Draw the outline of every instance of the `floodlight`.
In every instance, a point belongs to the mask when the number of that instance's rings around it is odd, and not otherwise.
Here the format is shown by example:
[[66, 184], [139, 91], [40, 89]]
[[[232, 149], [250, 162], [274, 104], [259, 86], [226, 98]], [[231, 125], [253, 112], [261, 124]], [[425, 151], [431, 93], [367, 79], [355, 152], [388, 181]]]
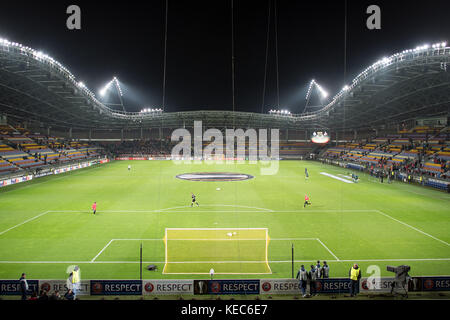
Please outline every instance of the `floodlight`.
[[315, 85], [319, 91], [322, 97], [322, 98], [326, 98], [328, 95], [328, 94], [313, 78], [313, 81], [312, 79], [308, 88], [306, 96], [306, 100], [309, 100], [309, 98], [312, 92], [313, 86]]

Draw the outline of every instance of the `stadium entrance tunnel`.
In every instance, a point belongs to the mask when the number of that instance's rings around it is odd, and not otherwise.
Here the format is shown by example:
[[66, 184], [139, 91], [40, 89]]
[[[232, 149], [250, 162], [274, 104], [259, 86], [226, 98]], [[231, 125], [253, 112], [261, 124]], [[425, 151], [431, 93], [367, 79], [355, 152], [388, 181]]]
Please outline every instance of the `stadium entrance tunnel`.
[[218, 172], [201, 172], [197, 173], [187, 173], [181, 174], [176, 176], [176, 178], [184, 180], [197, 181], [237, 181], [248, 180], [254, 178], [253, 176], [246, 174], [240, 173]]

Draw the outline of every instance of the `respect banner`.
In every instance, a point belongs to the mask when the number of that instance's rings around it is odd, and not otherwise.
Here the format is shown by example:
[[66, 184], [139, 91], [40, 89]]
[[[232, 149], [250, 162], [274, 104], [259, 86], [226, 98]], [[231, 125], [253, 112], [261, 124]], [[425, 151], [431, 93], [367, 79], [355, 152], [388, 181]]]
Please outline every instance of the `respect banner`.
[[299, 280], [293, 279], [261, 279], [260, 282], [260, 286], [261, 294], [300, 294], [301, 292], [299, 285]]
[[194, 280], [194, 294], [260, 294], [260, 280], [245, 280], [237, 279], [235, 280]]
[[[68, 290], [67, 284], [67, 280], [39, 280], [39, 286], [40, 290], [46, 290], [50, 296], [52, 294], [56, 291], [59, 291], [62, 297]], [[90, 282], [89, 280], [85, 280], [80, 283], [77, 293], [77, 295], [90, 295]]]
[[[21, 290], [20, 281], [18, 280], [0, 280], [0, 295], [21, 295]], [[30, 295], [34, 292], [35, 292], [39, 293], [38, 288], [39, 290], [39, 280], [28, 280], [27, 278], [27, 281], [29, 288], [27, 292], [28, 295]]]
[[193, 294], [194, 280], [143, 280], [143, 295], [167, 295], [171, 294], [175, 295], [182, 294]]
[[90, 291], [91, 295], [142, 295], [142, 282], [139, 280], [90, 280]]
[[388, 278], [377, 278], [379, 279], [373, 278], [362, 278], [360, 281], [360, 292], [363, 293], [384, 293], [391, 292], [392, 285], [394, 281], [394, 277], [390, 277]]
[[422, 291], [450, 291], [450, 277], [445, 276], [447, 277], [422, 277]]

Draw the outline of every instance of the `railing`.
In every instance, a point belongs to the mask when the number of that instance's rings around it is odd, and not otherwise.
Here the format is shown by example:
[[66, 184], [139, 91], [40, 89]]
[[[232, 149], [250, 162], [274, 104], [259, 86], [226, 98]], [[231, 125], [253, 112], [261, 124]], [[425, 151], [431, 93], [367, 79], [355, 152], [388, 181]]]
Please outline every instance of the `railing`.
[[48, 164], [43, 166], [31, 168], [21, 168], [14, 172], [1, 174], [0, 177], [1, 180], [14, 179], [22, 177], [26, 175], [30, 175], [43, 174], [43, 176], [46, 172], [50, 172], [55, 169], [60, 169], [60, 168], [77, 164], [88, 161], [99, 160], [105, 158], [99, 155], [97, 156], [80, 159], [64, 161], [56, 164]]

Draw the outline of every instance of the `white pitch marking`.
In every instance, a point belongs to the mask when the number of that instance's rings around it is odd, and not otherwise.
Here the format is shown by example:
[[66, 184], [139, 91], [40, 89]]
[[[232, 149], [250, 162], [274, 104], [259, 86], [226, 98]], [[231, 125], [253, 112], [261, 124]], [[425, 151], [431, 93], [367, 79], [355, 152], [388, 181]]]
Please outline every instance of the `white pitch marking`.
[[[264, 273], [221, 273], [217, 272], [214, 274], [227, 275], [259, 275], [272, 274], [272, 272]], [[209, 275], [210, 273], [193, 272], [191, 273], [171, 273], [173, 272], [167, 273], [163, 272], [164, 274], [179, 275]]]
[[269, 228], [166, 228], [166, 230], [181, 230], [185, 231], [189, 230], [201, 230], [205, 231], [210, 230], [266, 230]]
[[338, 262], [339, 260], [339, 259], [325, 244], [318, 238], [315, 240], [319, 241], [319, 243], [334, 257]]
[[26, 220], [23, 222], [16, 225], [5, 230], [1, 232], [0, 231], [0, 235], [2, 235], [7, 232], [13, 229], [25, 224], [26, 223], [38, 218], [50, 212], [51, 211], [46, 211], [36, 216]]
[[111, 239], [103, 248], [91, 261], [91, 263], [95, 261], [98, 256], [114, 241], [114, 239]]
[[[359, 209], [361, 210], [353, 209], [325, 209], [323, 210], [272, 210], [266, 212], [276, 213], [280, 213], [315, 212], [335, 213], [348, 212], [378, 212], [374, 209]], [[111, 213], [161, 213], [191, 213], [196, 211], [192, 210], [180, 211], [160, 211], [163, 210], [168, 210], [166, 209], [159, 210], [102, 210], [96, 212]], [[234, 213], [236, 212], [241, 213], [257, 213], [262, 211], [252, 211], [248, 210], [238, 211], [231, 210], [221, 211], [203, 211], [201, 210], [197, 212], [206, 213], [228, 213], [226, 212]], [[48, 213], [90, 213], [89, 211], [75, 210], [49, 210]], [[265, 210], [270, 210], [269, 208]]]
[[[220, 204], [217, 204], [213, 205], [203, 205], [200, 207], [227, 207], [244, 208], [255, 209], [263, 211], [272, 212], [273, 212], [273, 210], [265, 208], [254, 207], [250, 206], [238, 205], [232, 205]], [[190, 206], [181, 206], [177, 207], [174, 207], [156, 210], [154, 211], [159, 212], [166, 211], [174, 209], [186, 208], [190, 208]], [[236, 212], [234, 211], [228, 211], [231, 212]], [[243, 211], [246, 212], [248, 211]]]
[[344, 179], [340, 177], [324, 172], [320, 172], [321, 175], [324, 175], [341, 181], [347, 183], [353, 183], [355, 182], [345, 179]]
[[448, 246], [450, 246], [450, 244], [444, 241], [429, 234], [408, 224], [390, 216], [387, 214], [379, 210], [377, 210], [375, 211], [382, 215], [391, 219], [408, 227], [431, 238], [447, 245]]

